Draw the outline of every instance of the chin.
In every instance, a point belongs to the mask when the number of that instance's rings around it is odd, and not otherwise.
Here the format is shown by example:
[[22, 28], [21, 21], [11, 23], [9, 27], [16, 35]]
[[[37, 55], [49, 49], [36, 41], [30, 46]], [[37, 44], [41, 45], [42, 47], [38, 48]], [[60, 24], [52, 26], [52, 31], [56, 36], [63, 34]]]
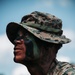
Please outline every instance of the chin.
[[14, 57], [13, 61], [14, 59], [14, 62], [19, 63], [21, 63], [25, 60], [23, 59]]
[[33, 61], [33, 58], [27, 56], [23, 57], [18, 56], [14, 56], [14, 59], [13, 59], [15, 63], [19, 63], [23, 64], [28, 62]]

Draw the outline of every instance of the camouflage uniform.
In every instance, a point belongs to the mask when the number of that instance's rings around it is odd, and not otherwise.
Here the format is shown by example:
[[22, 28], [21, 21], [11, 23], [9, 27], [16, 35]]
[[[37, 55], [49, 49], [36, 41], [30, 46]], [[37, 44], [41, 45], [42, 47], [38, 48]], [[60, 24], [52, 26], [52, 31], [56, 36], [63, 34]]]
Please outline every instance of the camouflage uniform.
[[[31, 33], [34, 34], [32, 35], [44, 41], [52, 43], [61, 44], [65, 44], [70, 42], [71, 40], [67, 38], [63, 35], [62, 36], [63, 32], [62, 27], [62, 23], [61, 19], [60, 19], [53, 15], [46, 13], [44, 13], [36, 11], [34, 12], [30, 13], [32, 14], [26, 15], [25, 15], [22, 19], [20, 23], [18, 23], [12, 22], [7, 25], [6, 32], [8, 37], [10, 41], [14, 44], [13, 42], [19, 29], [23, 28], [24, 29], [25, 29]], [[75, 67], [72, 67], [74, 66], [68, 63], [62, 62], [57, 62], [57, 65], [53, 65], [55, 66], [51, 68], [53, 69], [50, 69], [47, 75], [75, 75]]]
[[57, 65], [54, 65], [52, 68], [52, 70], [51, 68], [47, 74], [48, 75], [75, 75], [75, 65], [70, 64], [66, 62], [61, 62], [57, 61]]

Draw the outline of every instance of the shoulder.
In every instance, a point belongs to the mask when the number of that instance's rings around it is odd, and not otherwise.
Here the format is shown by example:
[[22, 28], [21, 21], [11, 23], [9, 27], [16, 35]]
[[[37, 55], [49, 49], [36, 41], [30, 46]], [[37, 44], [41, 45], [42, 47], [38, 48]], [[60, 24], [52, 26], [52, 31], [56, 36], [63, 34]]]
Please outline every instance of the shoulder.
[[71, 64], [68, 64], [71, 66], [67, 67], [66, 68], [66, 69], [63, 75], [75, 75], [75, 66]]
[[58, 62], [58, 63], [55, 70], [57, 74], [58, 75], [75, 75], [75, 65], [69, 64], [71, 63], [63, 62]]

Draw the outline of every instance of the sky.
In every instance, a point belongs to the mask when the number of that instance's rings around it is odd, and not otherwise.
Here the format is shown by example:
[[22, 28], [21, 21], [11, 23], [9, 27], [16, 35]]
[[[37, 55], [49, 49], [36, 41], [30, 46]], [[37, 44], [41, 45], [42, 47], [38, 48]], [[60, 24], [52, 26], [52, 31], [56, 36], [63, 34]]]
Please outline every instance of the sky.
[[75, 24], [74, 26], [75, 20], [75, 0], [0, 0], [0, 43], [1, 41], [0, 46], [0, 74], [7, 75], [30, 75], [26, 67], [26, 66], [20, 64], [14, 63], [13, 58], [14, 57], [13, 54], [13, 47], [14, 47], [13, 45], [8, 39], [6, 35], [6, 27], [9, 22], [15, 22], [19, 23], [20, 22], [22, 17], [25, 15], [29, 14], [34, 11], [46, 12], [54, 15], [61, 19], [62, 19], [64, 33], [62, 34], [65, 35], [72, 40], [71, 43], [63, 45], [63, 46], [59, 51], [57, 55], [57, 59], [61, 61], [67, 61], [65, 62], [75, 63], [75, 49], [74, 51], [75, 47]]

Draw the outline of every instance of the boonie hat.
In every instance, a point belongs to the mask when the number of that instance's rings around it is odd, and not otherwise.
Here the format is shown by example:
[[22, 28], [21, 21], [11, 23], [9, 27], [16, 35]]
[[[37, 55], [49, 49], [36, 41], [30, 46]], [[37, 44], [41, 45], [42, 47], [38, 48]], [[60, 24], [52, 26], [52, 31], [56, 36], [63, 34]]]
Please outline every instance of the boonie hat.
[[52, 43], [61, 44], [65, 44], [70, 42], [71, 40], [67, 38], [63, 35], [61, 34], [63, 34], [62, 25], [62, 20], [53, 15], [49, 14], [50, 13], [46, 13], [35, 11], [30, 14], [26, 15], [22, 18], [22, 19], [20, 23], [11, 22], [7, 25], [6, 29], [6, 33], [10, 41], [14, 44], [13, 42], [16, 37], [18, 30], [20, 30], [22, 28], [26, 30], [32, 34], [36, 37], [44, 41]]

